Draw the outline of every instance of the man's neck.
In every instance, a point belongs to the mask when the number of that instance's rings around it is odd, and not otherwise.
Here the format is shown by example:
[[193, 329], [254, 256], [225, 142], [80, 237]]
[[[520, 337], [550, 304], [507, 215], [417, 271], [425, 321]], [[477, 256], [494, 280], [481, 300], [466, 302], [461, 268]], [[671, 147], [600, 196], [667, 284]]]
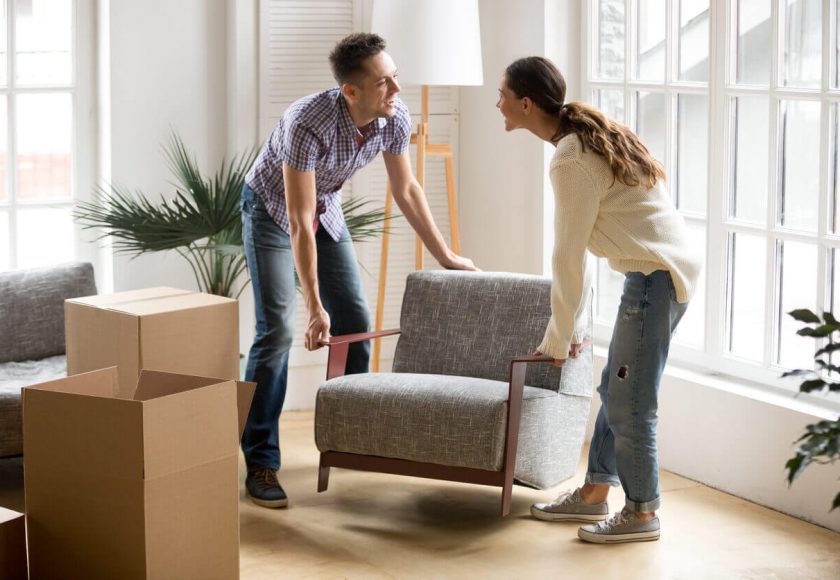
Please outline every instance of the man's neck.
[[351, 103], [345, 98], [345, 102], [350, 116], [353, 123], [356, 128], [361, 128], [373, 122], [376, 118], [375, 116], [370, 116]]

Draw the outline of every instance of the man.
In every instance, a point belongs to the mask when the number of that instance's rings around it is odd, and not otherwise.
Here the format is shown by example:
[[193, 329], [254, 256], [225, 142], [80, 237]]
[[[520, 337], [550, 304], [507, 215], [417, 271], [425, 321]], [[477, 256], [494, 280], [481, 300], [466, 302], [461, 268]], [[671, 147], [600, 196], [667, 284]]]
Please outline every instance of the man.
[[[472, 261], [451, 252], [434, 222], [423, 191], [413, 175], [408, 154], [411, 124], [408, 110], [398, 97], [397, 69], [387, 52], [382, 38], [373, 34], [352, 34], [338, 43], [329, 58], [338, 87], [302, 98], [290, 106], [273, 131], [246, 178], [242, 196], [244, 245], [255, 298], [256, 336], [249, 355], [245, 379], [258, 384], [241, 443], [248, 471], [246, 491], [255, 504], [273, 508], [285, 507], [288, 500], [276, 476], [280, 465], [278, 421], [285, 396], [289, 353], [293, 340], [295, 305], [294, 269], [299, 277], [309, 319], [304, 339], [307, 350], [318, 349], [320, 339], [332, 335], [369, 331], [369, 313], [362, 289], [356, 258], [341, 209], [341, 185], [382, 151], [395, 202], [434, 257], [444, 268], [474, 270]], [[346, 369], [348, 374], [368, 371], [369, 343], [351, 345]]]

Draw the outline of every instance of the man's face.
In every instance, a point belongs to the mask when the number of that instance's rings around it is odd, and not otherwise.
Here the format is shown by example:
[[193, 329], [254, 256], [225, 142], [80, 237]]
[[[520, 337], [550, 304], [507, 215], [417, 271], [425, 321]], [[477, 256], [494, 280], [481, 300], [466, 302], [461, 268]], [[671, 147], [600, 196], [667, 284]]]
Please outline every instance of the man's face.
[[367, 59], [364, 64], [366, 71], [365, 75], [358, 84], [358, 103], [367, 116], [374, 117], [392, 117], [396, 114], [395, 103], [395, 97], [401, 90], [397, 80], [397, 69], [391, 57], [384, 51]]

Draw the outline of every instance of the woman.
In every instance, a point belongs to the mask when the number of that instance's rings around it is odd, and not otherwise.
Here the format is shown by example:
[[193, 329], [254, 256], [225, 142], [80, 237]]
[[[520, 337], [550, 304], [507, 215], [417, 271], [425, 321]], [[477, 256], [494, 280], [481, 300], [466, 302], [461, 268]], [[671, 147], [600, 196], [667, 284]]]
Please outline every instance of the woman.
[[[598, 544], [659, 539], [660, 525], [655, 513], [660, 504], [656, 443], [657, 393], [673, 333], [691, 298], [701, 266], [688, 244], [684, 222], [672, 204], [665, 183], [665, 172], [634, 133], [582, 102], [565, 103], [566, 82], [551, 61], [537, 56], [516, 60], [506, 69], [497, 106], [503, 114], [507, 131], [523, 128], [557, 147], [549, 167], [555, 196], [555, 239], [553, 257], [552, 316], [539, 350], [560, 366], [568, 356], [576, 356], [584, 341], [590, 287], [586, 250], [607, 259], [612, 268], [626, 275], [620, 306], [598, 392], [602, 402], [589, 452], [588, 468], [584, 485], [549, 502], [532, 505], [531, 514], [542, 520], [591, 522], [578, 530], [580, 539]], [[626, 495], [625, 507], [609, 519], [606, 501], [610, 487], [621, 485]]]

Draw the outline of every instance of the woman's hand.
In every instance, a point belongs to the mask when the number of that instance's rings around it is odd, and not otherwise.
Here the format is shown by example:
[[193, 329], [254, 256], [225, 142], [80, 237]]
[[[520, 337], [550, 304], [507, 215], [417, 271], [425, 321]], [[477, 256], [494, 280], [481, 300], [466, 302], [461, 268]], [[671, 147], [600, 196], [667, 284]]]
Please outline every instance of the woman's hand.
[[[562, 367], [563, 365], [566, 361], [566, 359], [555, 359], [557, 358], [553, 359], [551, 364], [556, 367]], [[539, 351], [535, 351], [532, 356], [542, 356], [540, 357], [549, 356]]]
[[[591, 340], [585, 340], [581, 343], [574, 343], [570, 345], [569, 355], [568, 358], [578, 358], [578, 357], [584, 348], [591, 344]], [[565, 363], [567, 359], [561, 359], [555, 358], [552, 363], [555, 367], [562, 367]], [[547, 356], [539, 351], [532, 353], [536, 356]]]

